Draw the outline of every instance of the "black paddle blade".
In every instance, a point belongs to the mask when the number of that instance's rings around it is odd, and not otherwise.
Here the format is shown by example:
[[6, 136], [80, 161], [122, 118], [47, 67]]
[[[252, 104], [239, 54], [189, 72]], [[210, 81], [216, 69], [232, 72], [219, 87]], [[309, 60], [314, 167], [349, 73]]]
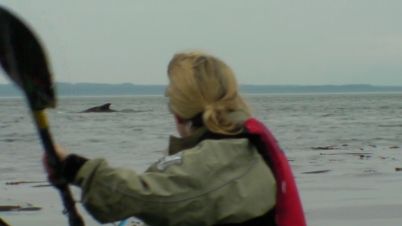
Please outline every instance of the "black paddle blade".
[[45, 53], [38, 40], [30, 29], [19, 19], [7, 10], [0, 6], [0, 63], [4, 70], [10, 78], [13, 81], [24, 91], [28, 99], [30, 106], [33, 110], [42, 110], [48, 107], [55, 107], [56, 101], [54, 89], [50, 72], [48, 67]]

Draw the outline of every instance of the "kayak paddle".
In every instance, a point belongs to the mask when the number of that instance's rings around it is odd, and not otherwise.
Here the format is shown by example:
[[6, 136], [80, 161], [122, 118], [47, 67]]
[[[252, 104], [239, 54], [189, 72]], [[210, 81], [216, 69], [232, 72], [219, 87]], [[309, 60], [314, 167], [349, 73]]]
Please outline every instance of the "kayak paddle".
[[59, 190], [69, 221], [69, 226], [83, 226], [84, 222], [76, 209], [73, 197], [66, 181], [61, 178], [61, 162], [56, 154], [54, 144], [50, 133], [45, 110], [47, 108], [54, 108], [56, 105], [56, 98], [51, 73], [48, 66], [45, 53], [38, 40], [30, 29], [19, 19], [7, 10], [0, 6], [0, 63], [6, 73], [15, 84], [21, 88], [25, 95], [42, 143], [48, 158], [49, 165], [55, 173], [51, 180], [52, 185]]

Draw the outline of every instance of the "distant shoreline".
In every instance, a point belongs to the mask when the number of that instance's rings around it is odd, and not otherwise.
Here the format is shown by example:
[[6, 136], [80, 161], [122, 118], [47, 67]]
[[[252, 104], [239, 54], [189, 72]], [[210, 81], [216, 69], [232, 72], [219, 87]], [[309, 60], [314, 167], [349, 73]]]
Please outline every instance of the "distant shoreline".
[[[240, 85], [240, 92], [246, 94], [294, 94], [337, 93], [402, 93], [402, 86], [378, 86], [363, 84], [351, 84], [349, 85]], [[58, 96], [118, 96], [141, 95], [164, 95], [166, 85], [138, 85], [129, 83], [117, 84], [80, 83], [56, 83], [56, 89]], [[6, 97], [21, 96], [21, 94], [13, 84], [0, 84], [0, 97]]]

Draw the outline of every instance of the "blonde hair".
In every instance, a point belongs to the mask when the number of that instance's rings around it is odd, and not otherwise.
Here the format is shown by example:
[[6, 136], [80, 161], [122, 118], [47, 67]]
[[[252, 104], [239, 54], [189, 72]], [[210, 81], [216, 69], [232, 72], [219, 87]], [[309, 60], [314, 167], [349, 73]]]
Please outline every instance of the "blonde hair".
[[235, 111], [244, 111], [249, 117], [250, 111], [246, 104], [239, 94], [237, 82], [234, 74], [230, 67], [216, 57], [200, 52], [191, 52], [187, 53], [177, 53], [171, 60], [168, 67], [168, 75], [170, 83], [165, 94], [169, 97], [169, 106], [172, 112], [184, 119], [190, 120], [197, 116], [202, 115], [203, 124], [212, 132], [222, 134], [239, 134], [242, 130], [242, 126], [237, 122], [230, 120], [228, 113]]

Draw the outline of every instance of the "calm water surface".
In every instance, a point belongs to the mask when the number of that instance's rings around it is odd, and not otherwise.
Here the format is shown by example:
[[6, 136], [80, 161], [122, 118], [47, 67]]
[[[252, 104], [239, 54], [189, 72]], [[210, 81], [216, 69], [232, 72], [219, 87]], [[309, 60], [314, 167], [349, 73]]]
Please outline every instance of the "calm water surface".
[[[372, 94], [299, 94], [277, 95], [250, 95], [246, 97], [255, 115], [267, 124], [275, 134], [290, 160], [300, 189], [306, 213], [311, 226], [325, 225], [402, 225], [402, 196], [400, 190], [402, 183], [402, 173], [395, 169], [402, 166], [402, 93], [374, 93]], [[175, 133], [174, 121], [167, 109], [165, 98], [160, 96], [129, 96], [125, 97], [68, 97], [60, 98], [57, 109], [48, 111], [51, 128], [55, 140], [70, 150], [88, 157], [106, 157], [111, 165], [127, 167], [141, 171], [164, 154], [167, 144], [168, 136]], [[5, 185], [8, 181], [41, 181], [45, 180], [40, 162], [42, 151], [24, 101], [19, 98], [0, 98], [0, 205], [16, 204], [23, 205], [31, 204], [43, 207], [42, 211], [34, 212], [0, 213], [0, 215], [15, 225], [26, 225], [30, 222], [34, 225], [67, 225], [64, 216], [60, 215], [61, 208], [57, 193], [50, 187], [31, 187], [35, 184]], [[83, 110], [107, 102], [112, 103], [112, 108], [120, 111], [112, 113], [78, 113]], [[85, 218], [89, 225], [97, 225], [86, 213]], [[78, 190], [74, 190], [78, 199]]]

